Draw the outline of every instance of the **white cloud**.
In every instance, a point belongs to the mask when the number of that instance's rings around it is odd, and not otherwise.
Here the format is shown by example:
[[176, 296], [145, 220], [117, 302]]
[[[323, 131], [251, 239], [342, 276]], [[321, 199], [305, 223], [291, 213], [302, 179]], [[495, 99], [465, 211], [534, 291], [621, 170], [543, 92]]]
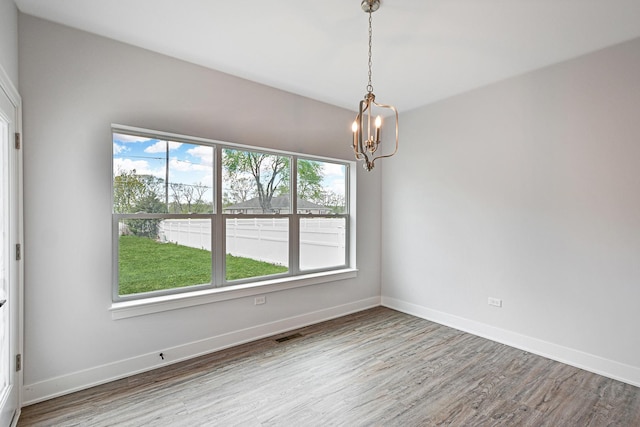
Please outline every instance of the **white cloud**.
[[199, 182], [207, 186], [211, 186], [213, 181], [213, 176], [212, 174], [208, 174], [203, 177], [203, 179]]
[[[154, 144], [148, 147], [143, 151], [146, 153], [162, 153], [166, 152], [166, 141], [159, 141]], [[173, 141], [169, 141], [169, 149], [172, 150], [179, 148], [182, 144], [183, 143]]]
[[323, 166], [323, 171], [322, 171], [325, 176], [329, 176], [342, 177], [344, 176], [344, 166], [332, 163], [324, 163]]
[[345, 170], [344, 166], [332, 163], [324, 163], [322, 171], [323, 175], [323, 186], [325, 189], [337, 194], [344, 195], [345, 193]]
[[194, 157], [200, 158], [203, 166], [209, 167], [213, 166], [213, 148], [206, 146], [197, 146], [187, 150], [188, 154]]
[[329, 190], [337, 194], [344, 195], [345, 193], [345, 183], [344, 179], [336, 179], [331, 181], [328, 187]]
[[148, 162], [144, 160], [138, 160], [115, 158], [113, 161], [113, 166], [114, 174], [118, 174], [122, 172], [130, 172], [135, 170], [137, 175], [147, 175], [162, 176], [162, 173], [157, 171], [153, 171], [149, 166]]
[[186, 172], [196, 170], [198, 170], [197, 166], [199, 166], [186, 161], [179, 161], [181, 160], [175, 158], [171, 158], [169, 163], [170, 165], [170, 170], [175, 171], [179, 171]]
[[113, 154], [117, 154], [128, 151], [129, 149], [123, 145], [118, 144], [114, 142], [113, 145]]
[[151, 138], [147, 137], [136, 136], [116, 133], [114, 133], [113, 136], [113, 140], [116, 141], [125, 143], [134, 142], [147, 142], [152, 140]]

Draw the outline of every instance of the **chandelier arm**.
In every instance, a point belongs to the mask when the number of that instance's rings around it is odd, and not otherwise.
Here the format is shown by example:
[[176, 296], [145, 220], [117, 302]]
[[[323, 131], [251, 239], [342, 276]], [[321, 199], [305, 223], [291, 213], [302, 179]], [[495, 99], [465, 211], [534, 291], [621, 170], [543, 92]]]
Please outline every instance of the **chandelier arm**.
[[381, 104], [374, 101], [373, 102], [375, 105], [381, 108], [391, 109], [395, 115], [395, 147], [393, 152], [388, 154], [375, 157], [372, 161], [372, 163], [377, 159], [383, 158], [390, 157], [396, 154], [398, 150], [399, 144], [399, 115], [397, 109], [391, 105]]
[[361, 161], [365, 161], [366, 165], [370, 163], [367, 154], [363, 151], [362, 144], [361, 139], [362, 141], [361, 135], [358, 135], [358, 139], [359, 139], [353, 146], [354, 153], [356, 160]]
[[365, 112], [370, 105], [364, 101], [366, 100], [361, 100], [359, 104], [359, 113], [357, 117], [358, 127], [358, 151], [362, 156], [363, 154], [368, 161], [365, 148], [363, 144], [363, 116]]

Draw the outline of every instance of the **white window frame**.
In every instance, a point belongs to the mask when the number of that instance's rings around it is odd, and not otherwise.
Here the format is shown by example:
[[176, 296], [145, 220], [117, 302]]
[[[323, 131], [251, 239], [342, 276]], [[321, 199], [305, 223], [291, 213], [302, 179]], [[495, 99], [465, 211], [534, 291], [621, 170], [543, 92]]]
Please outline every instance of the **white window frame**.
[[[112, 213], [112, 304], [110, 308], [112, 319], [119, 319], [249, 296], [357, 277], [355, 261], [355, 206], [356, 170], [354, 161], [343, 160], [224, 142], [122, 125], [112, 124], [110, 134], [119, 133], [210, 146], [214, 148], [214, 205], [212, 214], [128, 214]], [[212, 283], [125, 296], [119, 296], [118, 283], [119, 220], [128, 218], [144, 219], [167, 218], [207, 218], [212, 220], [211, 238], [212, 258]], [[291, 157], [290, 183], [291, 205], [290, 214], [224, 214], [222, 208], [222, 154], [223, 149], [231, 149]], [[224, 278], [226, 251], [226, 218], [289, 218], [289, 259], [288, 272], [282, 274], [228, 281]], [[297, 159], [335, 163], [346, 166], [346, 181], [345, 200], [347, 211], [343, 214], [298, 214], [297, 209]], [[299, 270], [299, 224], [301, 218], [328, 218], [345, 218], [346, 230], [345, 265], [303, 271]], [[113, 180], [111, 193], [113, 198]]]

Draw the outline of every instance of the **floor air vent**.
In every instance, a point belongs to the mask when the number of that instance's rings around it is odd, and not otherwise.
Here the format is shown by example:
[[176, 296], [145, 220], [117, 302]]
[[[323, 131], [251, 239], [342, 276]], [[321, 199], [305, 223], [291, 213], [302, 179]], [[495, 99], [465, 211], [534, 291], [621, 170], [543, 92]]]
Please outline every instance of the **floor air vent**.
[[275, 339], [276, 342], [281, 343], [289, 340], [299, 338], [303, 336], [300, 333], [296, 333], [294, 334], [283, 337]]

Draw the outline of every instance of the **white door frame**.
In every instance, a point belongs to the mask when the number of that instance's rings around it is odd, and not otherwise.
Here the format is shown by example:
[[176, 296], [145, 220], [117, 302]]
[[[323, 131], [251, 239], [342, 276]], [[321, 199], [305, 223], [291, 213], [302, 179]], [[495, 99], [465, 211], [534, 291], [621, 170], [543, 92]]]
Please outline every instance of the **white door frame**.
[[[11, 323], [16, 326], [12, 328], [12, 335], [11, 339], [15, 354], [9, 356], [14, 359], [12, 365], [15, 373], [14, 385], [17, 393], [17, 405], [12, 422], [12, 426], [17, 425], [22, 403], [23, 381], [23, 369], [16, 369], [17, 355], [23, 355], [23, 324], [24, 302], [24, 272], [23, 199], [23, 165], [22, 140], [19, 148], [10, 149], [9, 171], [10, 185], [9, 191], [12, 203], [16, 207], [11, 210], [11, 216], [10, 248], [14, 248], [16, 244], [21, 244], [20, 257], [19, 261], [12, 254], [11, 259], [15, 260], [9, 269], [10, 281], [16, 280], [17, 293], [10, 302], [12, 306]], [[20, 95], [0, 64], [0, 94], [6, 95], [14, 108], [15, 126], [15, 132], [22, 135], [22, 107]]]

